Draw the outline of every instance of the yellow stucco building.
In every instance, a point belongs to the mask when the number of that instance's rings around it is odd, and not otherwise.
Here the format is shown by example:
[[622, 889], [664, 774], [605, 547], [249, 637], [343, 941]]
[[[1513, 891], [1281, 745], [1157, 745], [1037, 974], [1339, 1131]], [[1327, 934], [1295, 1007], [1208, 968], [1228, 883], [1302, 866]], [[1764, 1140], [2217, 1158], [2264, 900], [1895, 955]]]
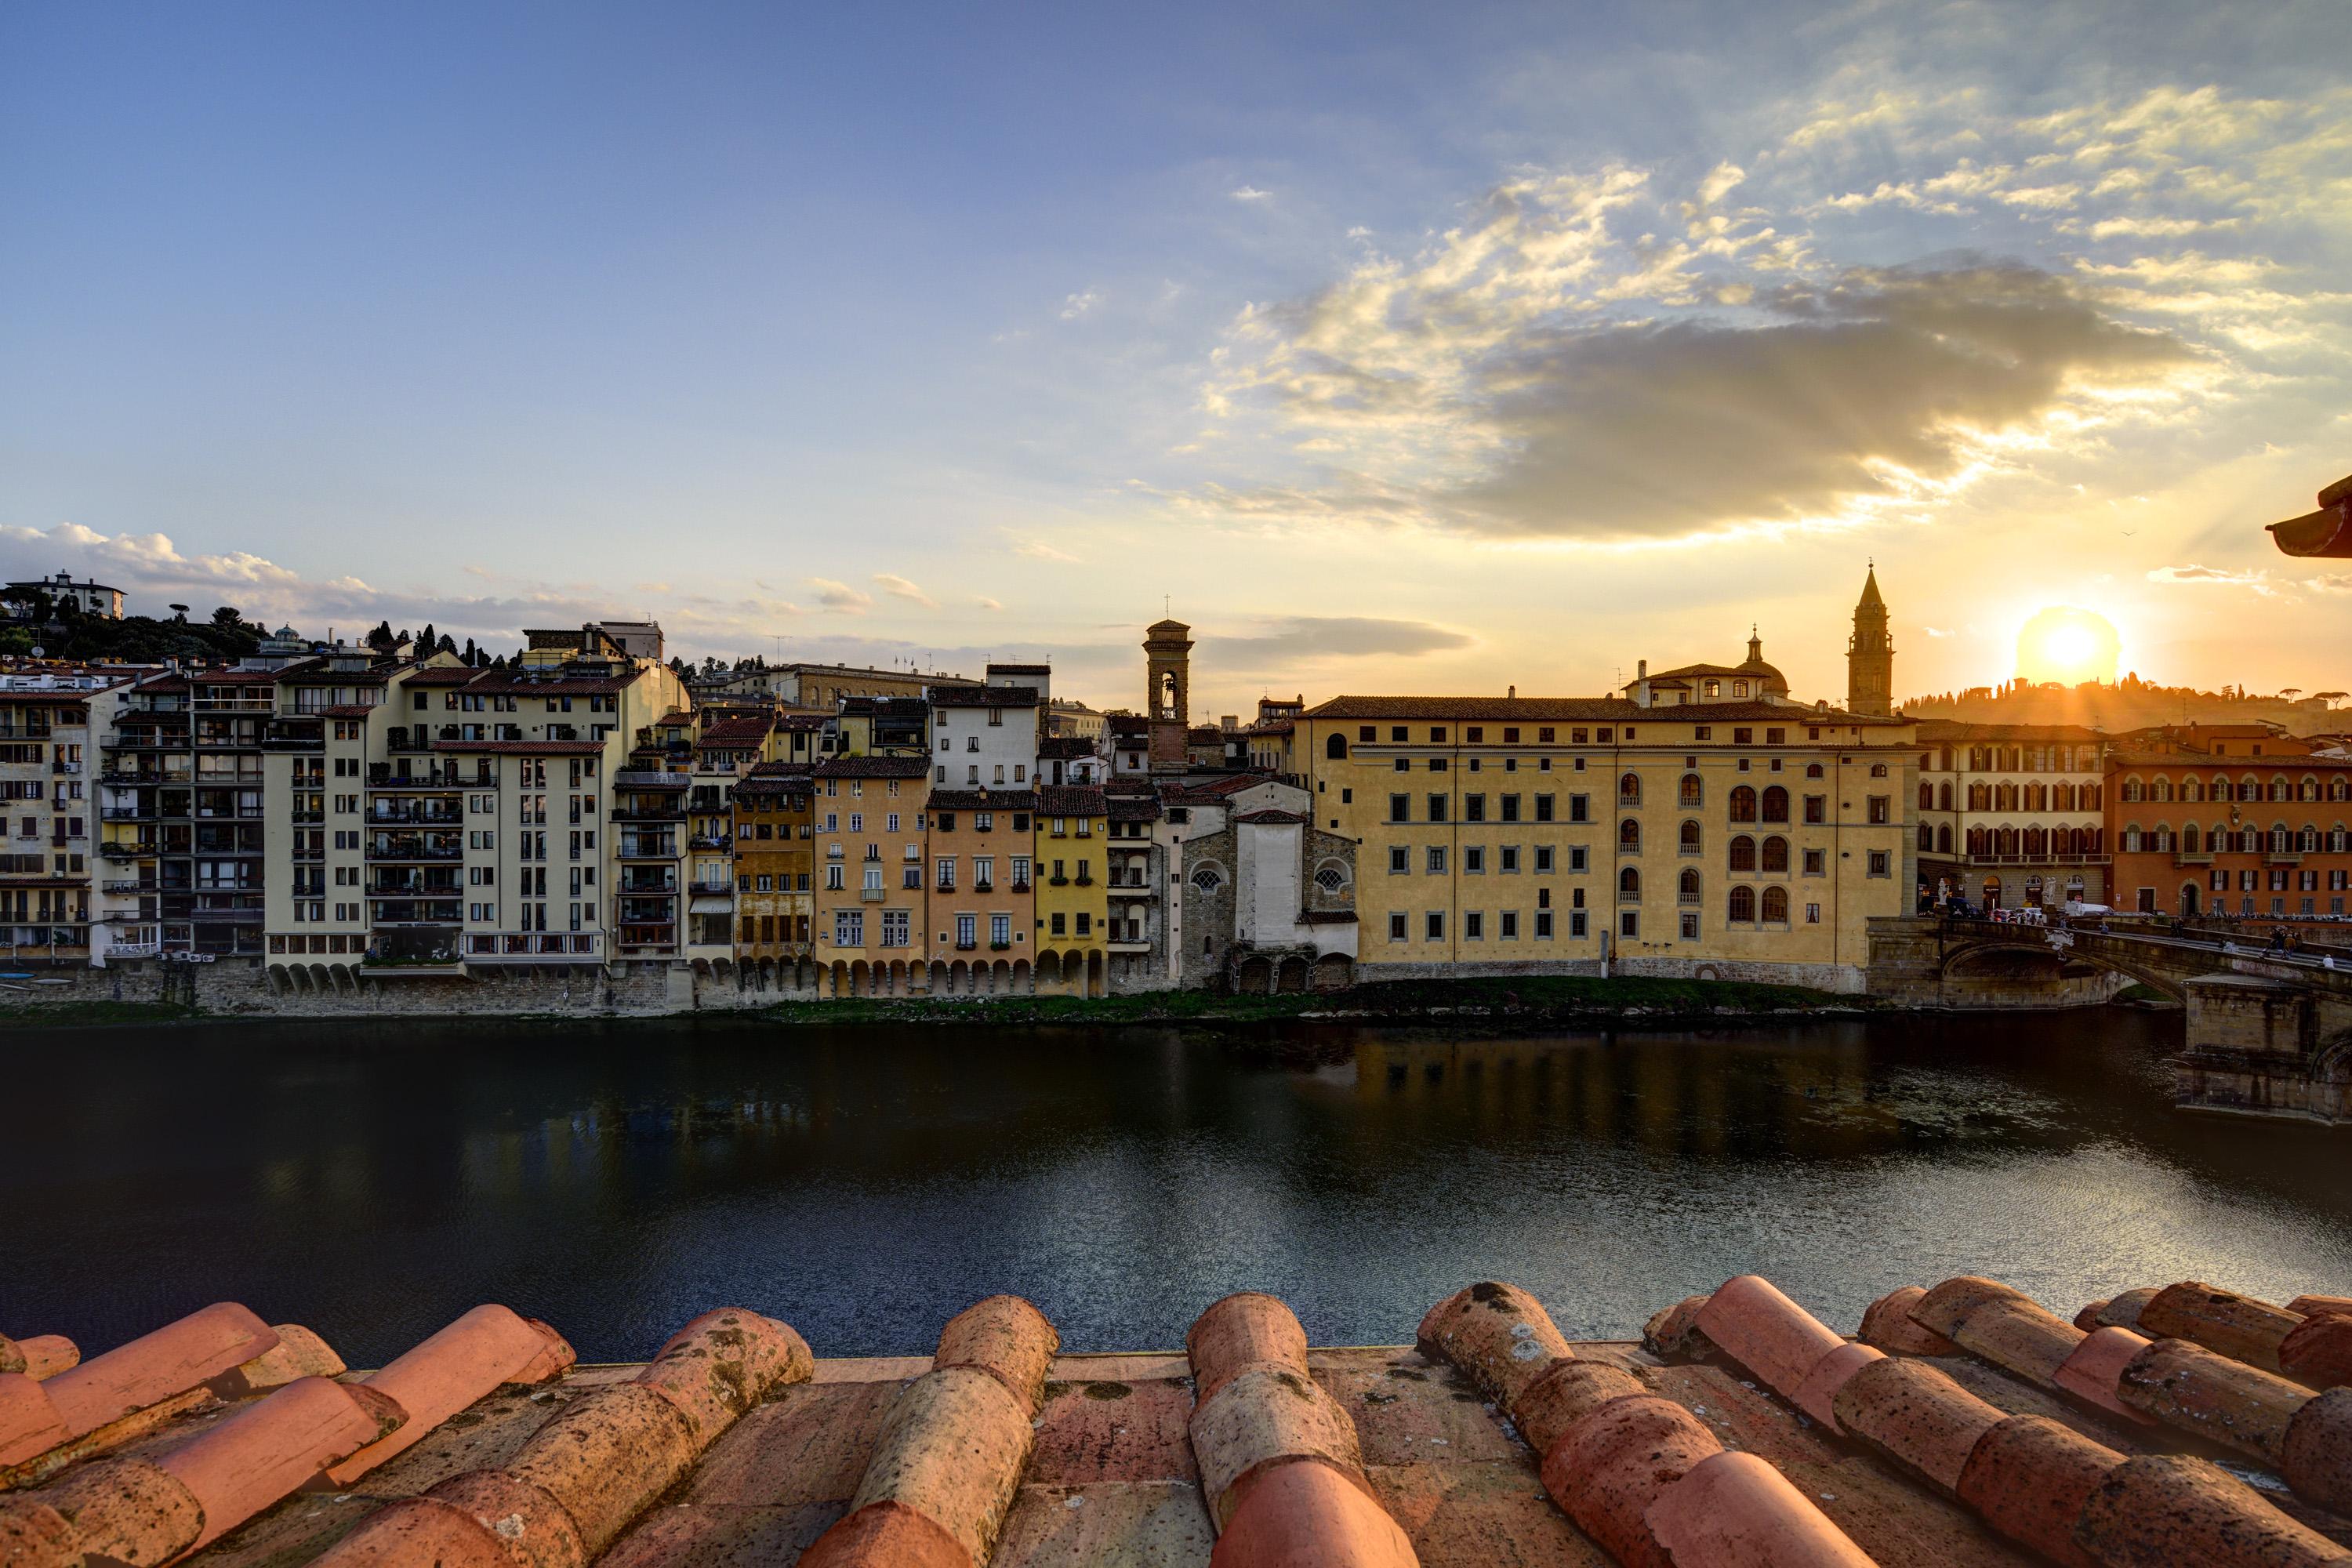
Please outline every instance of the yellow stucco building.
[[1908, 912], [1915, 873], [1907, 820], [1915, 762], [1910, 721], [1794, 703], [1753, 642], [1748, 665], [1646, 673], [1613, 698], [1337, 697], [1296, 720], [1295, 753], [1313, 797], [1317, 826], [1358, 839], [1359, 975], [1370, 979], [1466, 974], [1626, 973], [1778, 981], [1843, 992], [1862, 989], [1868, 918]]
[[1037, 805], [1034, 824], [1036, 943], [1035, 990], [1041, 994], [1107, 995], [1106, 962], [1108, 935], [1108, 807], [1103, 790], [1093, 786], [1045, 786], [1035, 791]]

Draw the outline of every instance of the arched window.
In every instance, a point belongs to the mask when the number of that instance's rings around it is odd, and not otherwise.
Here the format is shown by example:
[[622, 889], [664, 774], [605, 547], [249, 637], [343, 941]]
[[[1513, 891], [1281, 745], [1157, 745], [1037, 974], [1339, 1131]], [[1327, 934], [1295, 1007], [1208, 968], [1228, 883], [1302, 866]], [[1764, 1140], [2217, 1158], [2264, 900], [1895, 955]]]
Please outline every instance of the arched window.
[[1889, 776], [1887, 766], [1884, 763], [1873, 763], [1870, 770], [1870, 776], [1874, 778], [1885, 778]]
[[1948, 855], [1952, 850], [1952, 836], [1950, 824], [1939, 825], [1937, 830], [1937, 852]]
[[2058, 811], [2069, 811], [2074, 809], [2074, 787], [2070, 783], [2061, 782], [2052, 787], [2052, 808]]
[[1935, 754], [1931, 752], [1923, 754], [1919, 763], [1920, 771], [1934, 771], [1935, 765]]
[[1213, 868], [1203, 867], [1193, 874], [1192, 880], [1194, 886], [1203, 894], [1213, 894], [1221, 884], [1220, 874]]
[[2197, 803], [2202, 799], [2203, 787], [2200, 780], [2192, 775], [2182, 779], [2180, 786], [2179, 799], [2185, 803]]
[[2158, 777], [2152, 782], [2149, 795], [2150, 799], [2157, 802], [2170, 802], [2173, 795], [2172, 783], [2168, 777]]
[[1953, 796], [1952, 784], [1948, 780], [1938, 784], [1937, 795], [1937, 810], [1948, 811], [1953, 810]]
[[1346, 882], [1343, 873], [1338, 868], [1328, 865], [1317, 872], [1315, 879], [1317, 885], [1327, 892], [1337, 893]]
[[1751, 786], [1739, 785], [1731, 792], [1729, 803], [1729, 819], [1736, 823], [1757, 821], [1757, 794]]
[[1980, 857], [1989, 852], [1987, 830], [1980, 826], [1969, 827], [1966, 837], [1966, 853], [1971, 858]]
[[1701, 901], [1701, 879], [1698, 872], [1694, 868], [1685, 868], [1678, 878], [1678, 903], [1685, 905], [1698, 905]]
[[1732, 694], [1735, 698], [1745, 698], [1748, 693], [1748, 683], [1743, 679], [1734, 679]]
[[1779, 836], [1770, 836], [1764, 838], [1761, 847], [1761, 869], [1766, 873], [1786, 873], [1789, 868], [1789, 845], [1787, 839]]
[[1748, 836], [1739, 835], [1732, 838], [1729, 847], [1728, 868], [1735, 873], [1754, 872], [1757, 863], [1757, 848], [1755, 839]]
[[1822, 765], [1817, 763], [1808, 764], [1805, 774], [1806, 779], [1816, 780], [1825, 777]]
[[2046, 786], [2039, 782], [2032, 782], [2026, 785], [2024, 809], [2030, 812], [2040, 812], [2047, 809], [2048, 805]]
[[2184, 853], [2195, 854], [2200, 852], [2200, 828], [2193, 821], [2184, 825], [2181, 837], [2181, 848]]
[[2145, 797], [2145, 789], [2141, 780], [2137, 775], [2127, 776], [2124, 784], [2122, 799], [2127, 803], [2137, 803]]
[[2283, 801], [2290, 798], [2290, 791], [2288, 782], [2283, 775], [2274, 775], [2270, 782], [2270, 799], [2273, 801]]
[[1629, 866], [1621, 871], [1619, 879], [1619, 890], [1621, 899], [1638, 899], [1641, 891], [1641, 878], [1637, 868]]
[[2348, 784], [2346, 778], [2338, 776], [2332, 781], [2329, 791], [2329, 800], [2340, 802], [2352, 797], [2352, 784]]
[[2043, 828], [2037, 825], [2028, 826], [2022, 837], [2022, 853], [2029, 858], [2040, 858], [2047, 852], [2047, 837]]
[[1636, 819], [1627, 818], [1621, 822], [1619, 839], [1621, 852], [1638, 852], [1641, 843], [1640, 825]]
[[1789, 900], [1787, 889], [1772, 885], [1763, 889], [1761, 899], [1761, 918], [1764, 922], [1787, 924], [1789, 918]]
[[1682, 775], [1679, 784], [1679, 801], [1686, 807], [1695, 807], [1703, 801], [1703, 784], [1700, 776], [1694, 772]]
[[2301, 830], [2297, 841], [2299, 850], [2304, 853], [2315, 853], [2319, 848], [2319, 831], [2315, 826], [2306, 824]]
[[1753, 889], [1744, 886], [1735, 886], [1729, 892], [1727, 912], [1728, 921], [1738, 923], [1753, 923], [1755, 917], [1755, 897]]
[[2018, 843], [2017, 829], [2012, 826], [2004, 825], [1996, 828], [1994, 839], [1994, 853], [2004, 856], [2012, 856], [2018, 853]]
[[2307, 774], [2302, 781], [2299, 792], [2299, 798], [2305, 802], [2316, 802], [2320, 797], [2318, 779]]
[[1929, 781], [1922, 779], [1919, 784], [1917, 792], [1918, 806], [1921, 811], [1934, 810], [1934, 784]]
[[1327, 740], [1327, 758], [1333, 760], [1344, 760], [1348, 754], [1348, 743], [1344, 735], [1335, 731]]
[[2104, 786], [2095, 783], [2085, 783], [2079, 787], [2077, 794], [2076, 809], [2085, 811], [2096, 810], [2102, 808], [2104, 796]]
[[1785, 823], [1789, 821], [1790, 797], [1785, 788], [1773, 784], [1764, 791], [1761, 799], [1761, 819], [1768, 823]]
[[1994, 793], [1994, 810], [2011, 812], [2018, 809], [2017, 797], [2017, 787], [2013, 782], [2004, 781], [1996, 785]]
[[2284, 823], [2274, 825], [2271, 831], [2269, 838], [2269, 847], [2272, 852], [2285, 853], [2289, 847], [2289, 831]]
[[2126, 853], [2138, 852], [2141, 848], [2141, 829], [2135, 824], [2126, 826], [2123, 836], [2123, 848]]
[[1969, 784], [1967, 795], [1967, 809], [1973, 811], [1984, 811], [1991, 808], [1991, 795], [1990, 786], [1980, 781]]
[[1696, 855], [1702, 851], [1702, 832], [1700, 824], [1696, 820], [1685, 819], [1679, 826], [1679, 848], [1682, 853]]
[[1636, 773], [1629, 772], [1622, 774], [1619, 783], [1621, 804], [1638, 804], [1641, 797], [1641, 781]]
[[1935, 831], [1931, 825], [1922, 822], [1916, 829], [1916, 847], [1922, 852], [1933, 852]]

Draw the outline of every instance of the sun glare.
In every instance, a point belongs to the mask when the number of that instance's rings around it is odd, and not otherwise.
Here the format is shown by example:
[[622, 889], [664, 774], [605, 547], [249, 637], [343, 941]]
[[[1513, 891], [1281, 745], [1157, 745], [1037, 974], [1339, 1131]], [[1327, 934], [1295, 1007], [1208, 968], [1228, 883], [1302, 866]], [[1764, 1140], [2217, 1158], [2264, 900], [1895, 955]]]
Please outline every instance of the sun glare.
[[2098, 613], [2075, 606], [2051, 606], [2035, 613], [2021, 627], [2017, 640], [2017, 676], [2032, 683], [2056, 682], [2074, 685], [2091, 680], [2111, 681], [2116, 678], [2121, 638], [2114, 625]]

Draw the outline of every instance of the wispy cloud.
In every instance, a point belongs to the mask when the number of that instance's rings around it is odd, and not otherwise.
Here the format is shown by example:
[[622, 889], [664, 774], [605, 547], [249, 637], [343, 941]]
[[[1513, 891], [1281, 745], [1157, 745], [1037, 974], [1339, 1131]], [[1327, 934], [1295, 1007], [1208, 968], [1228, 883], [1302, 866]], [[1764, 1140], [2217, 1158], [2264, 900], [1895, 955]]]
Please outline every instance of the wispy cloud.
[[876, 573], [871, 580], [890, 595], [929, 608], [938, 608], [937, 601], [914, 583], [903, 576], [888, 573]]
[[1375, 656], [1413, 657], [1471, 647], [1476, 640], [1467, 634], [1426, 621], [1351, 616], [1292, 616], [1266, 622], [1261, 631], [1216, 637], [1217, 658], [1244, 668]]
[[1090, 289], [1067, 295], [1059, 312], [1062, 321], [1076, 321], [1088, 314], [1101, 303], [1103, 297], [1099, 290]]
[[2246, 588], [2262, 596], [2274, 596], [2279, 591], [2266, 570], [2215, 568], [2195, 563], [2158, 567], [2146, 574], [2147, 580], [2154, 583], [2219, 585]]
[[1234, 201], [1247, 203], [1265, 203], [1272, 201], [1273, 192], [1248, 184], [1244, 184], [1230, 192], [1230, 196]]
[[1013, 547], [1016, 553], [1034, 559], [1061, 563], [1077, 563], [1082, 558], [1034, 537], [1016, 540]]
[[873, 605], [874, 600], [871, 595], [839, 581], [819, 577], [810, 577], [807, 582], [817, 590], [816, 601], [828, 610], [846, 615], [862, 615]]

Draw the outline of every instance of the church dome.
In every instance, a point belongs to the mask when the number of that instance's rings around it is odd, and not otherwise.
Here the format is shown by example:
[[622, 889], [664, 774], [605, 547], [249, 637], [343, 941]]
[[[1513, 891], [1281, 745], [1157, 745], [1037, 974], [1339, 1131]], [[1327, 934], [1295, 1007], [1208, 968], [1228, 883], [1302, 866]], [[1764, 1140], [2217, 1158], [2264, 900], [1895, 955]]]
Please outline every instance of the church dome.
[[1747, 658], [1736, 668], [1739, 673], [1761, 678], [1761, 685], [1766, 691], [1787, 695], [1790, 689], [1782, 672], [1762, 658], [1760, 637], [1752, 626]]

